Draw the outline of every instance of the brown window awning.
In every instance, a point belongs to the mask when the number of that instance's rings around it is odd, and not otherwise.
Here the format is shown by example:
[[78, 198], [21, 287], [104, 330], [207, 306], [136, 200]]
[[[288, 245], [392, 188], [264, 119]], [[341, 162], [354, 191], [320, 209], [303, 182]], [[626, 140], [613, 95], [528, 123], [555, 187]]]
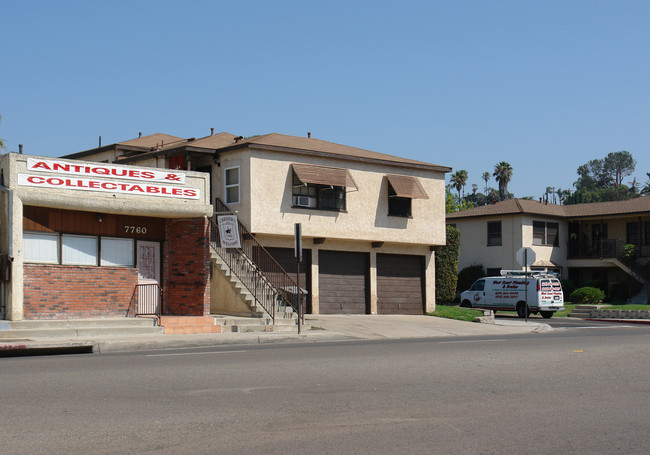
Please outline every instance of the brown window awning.
[[386, 177], [390, 186], [393, 190], [395, 194], [391, 194], [390, 196], [397, 197], [401, 197], [413, 199], [427, 199], [429, 198], [421, 184], [417, 178], [412, 176], [387, 174]]
[[294, 173], [301, 182], [307, 184], [315, 184], [335, 186], [358, 189], [348, 170], [343, 168], [337, 168], [314, 165], [297, 164], [293, 163], [292, 166]]

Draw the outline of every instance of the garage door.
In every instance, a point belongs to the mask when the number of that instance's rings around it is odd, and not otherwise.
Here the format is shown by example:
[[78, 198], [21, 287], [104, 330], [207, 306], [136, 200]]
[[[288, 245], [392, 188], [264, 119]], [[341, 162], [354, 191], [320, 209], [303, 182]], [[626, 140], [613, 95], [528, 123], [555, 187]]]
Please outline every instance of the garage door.
[[424, 261], [424, 256], [408, 255], [377, 254], [377, 301], [379, 314], [424, 314], [424, 293], [423, 289]]
[[[296, 261], [293, 248], [281, 248], [267, 247], [266, 249], [284, 270], [288, 273], [292, 280], [296, 281]], [[311, 313], [311, 256], [311, 250], [307, 249], [303, 249], [303, 259], [300, 265], [300, 271], [299, 275], [300, 283], [300, 287], [308, 291], [306, 302], [307, 306], [304, 311], [307, 313]]]
[[319, 251], [319, 313], [324, 314], [363, 314], [367, 313], [368, 278], [369, 260], [368, 254], [364, 253], [329, 251]]

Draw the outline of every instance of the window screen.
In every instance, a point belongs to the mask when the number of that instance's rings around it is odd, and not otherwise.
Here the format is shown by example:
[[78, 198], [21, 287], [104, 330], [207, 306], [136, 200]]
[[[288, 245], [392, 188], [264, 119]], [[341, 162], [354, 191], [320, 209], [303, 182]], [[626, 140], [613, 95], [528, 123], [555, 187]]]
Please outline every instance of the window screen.
[[97, 248], [97, 237], [70, 235], [62, 235], [62, 264], [71, 265], [97, 265], [98, 263], [97, 257], [98, 253]]
[[25, 232], [23, 236], [24, 262], [30, 262], [51, 263], [58, 264], [59, 261], [58, 234], [54, 233], [37, 233]]
[[112, 238], [101, 238], [101, 266], [109, 266], [134, 267], [134, 239]]

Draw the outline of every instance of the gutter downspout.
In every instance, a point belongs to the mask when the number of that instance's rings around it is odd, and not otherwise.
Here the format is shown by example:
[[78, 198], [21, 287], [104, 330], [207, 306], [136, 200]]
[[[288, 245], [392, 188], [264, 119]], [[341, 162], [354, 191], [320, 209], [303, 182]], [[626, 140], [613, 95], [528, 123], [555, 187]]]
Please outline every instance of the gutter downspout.
[[[8, 259], [10, 263], [14, 261], [13, 252], [13, 191], [6, 187], [4, 183], [4, 174], [0, 172], [0, 191], [4, 192], [7, 196], [8, 202]], [[6, 320], [6, 283], [3, 279], [0, 283], [0, 298], [1, 302], [0, 313], [0, 320]]]

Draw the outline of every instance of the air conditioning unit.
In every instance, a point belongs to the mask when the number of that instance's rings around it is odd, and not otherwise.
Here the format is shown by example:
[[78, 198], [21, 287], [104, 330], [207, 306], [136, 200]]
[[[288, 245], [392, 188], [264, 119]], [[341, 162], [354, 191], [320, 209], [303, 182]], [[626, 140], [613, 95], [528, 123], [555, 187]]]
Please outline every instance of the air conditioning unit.
[[293, 196], [293, 206], [300, 207], [306, 207], [313, 208], [317, 207], [317, 200], [315, 197], [301, 196]]

